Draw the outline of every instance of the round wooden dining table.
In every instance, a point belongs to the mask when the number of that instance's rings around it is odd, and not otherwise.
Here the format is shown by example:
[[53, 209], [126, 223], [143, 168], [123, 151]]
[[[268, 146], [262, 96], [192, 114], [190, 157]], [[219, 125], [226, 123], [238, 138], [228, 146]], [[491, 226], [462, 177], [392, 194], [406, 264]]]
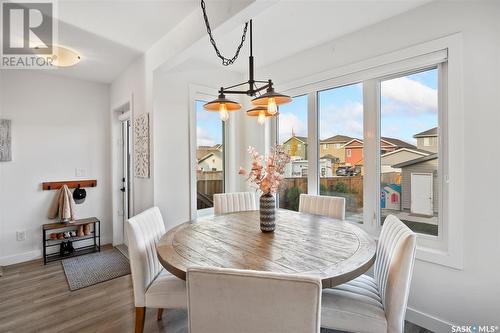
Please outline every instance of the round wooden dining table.
[[158, 258], [167, 271], [180, 278], [186, 280], [186, 269], [191, 266], [206, 266], [309, 275], [321, 277], [323, 288], [329, 288], [350, 281], [367, 271], [374, 264], [376, 248], [375, 241], [363, 230], [352, 223], [325, 217], [278, 209], [276, 213], [276, 231], [269, 233], [262, 233], [259, 227], [259, 211], [240, 212], [202, 218], [179, 225], [162, 236], [157, 246]]

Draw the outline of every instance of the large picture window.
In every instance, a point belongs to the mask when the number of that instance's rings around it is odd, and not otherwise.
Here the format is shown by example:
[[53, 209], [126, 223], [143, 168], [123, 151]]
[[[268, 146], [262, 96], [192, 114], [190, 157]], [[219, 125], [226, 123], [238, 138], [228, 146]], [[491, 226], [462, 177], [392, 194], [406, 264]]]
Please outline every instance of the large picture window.
[[197, 100], [195, 105], [196, 111], [196, 154], [197, 166], [196, 170], [197, 210], [213, 207], [213, 195], [217, 193], [224, 193], [224, 124], [221, 120], [217, 112], [208, 112], [203, 109], [203, 105], [206, 101]]
[[438, 236], [439, 192], [439, 178], [438, 167], [439, 163], [438, 96], [438, 68], [433, 68], [412, 74], [388, 79], [381, 82], [381, 118], [380, 131], [381, 135], [380, 148], [380, 166], [381, 176], [380, 196], [381, 218], [382, 222], [389, 213], [396, 216], [416, 232]]
[[346, 198], [346, 219], [353, 222], [363, 222], [363, 167], [364, 163], [363, 146], [363, 85], [359, 83], [318, 92], [318, 106], [319, 154], [318, 159], [320, 195], [342, 197]]
[[307, 174], [308, 176], [308, 159], [307, 152], [309, 141], [308, 137], [307, 118], [307, 95], [301, 95], [293, 98], [291, 103], [281, 106], [279, 110], [278, 125], [278, 143], [284, 146], [285, 151], [290, 155], [291, 159], [285, 169], [285, 178], [283, 186], [281, 186], [279, 194], [279, 207], [282, 208], [298, 211], [299, 205], [299, 197], [301, 193], [307, 193], [308, 183]]
[[[346, 221], [360, 224], [367, 232], [376, 234], [380, 231], [386, 217], [392, 213], [419, 235], [417, 258], [458, 268], [462, 266], [461, 239], [464, 222], [462, 213], [464, 178], [463, 123], [461, 35], [453, 35], [320, 73], [294, 81], [285, 92], [293, 96], [301, 96], [304, 101], [300, 111], [302, 124], [284, 125], [288, 119], [278, 121], [280, 143], [285, 141], [284, 132], [301, 129], [303, 136], [308, 136], [306, 153], [311, 156], [295, 158], [306, 167], [300, 173], [294, 170], [294, 177], [301, 177], [300, 183], [305, 185], [295, 193], [308, 191], [311, 195], [340, 196], [346, 199]], [[293, 202], [293, 209], [299, 208], [297, 201], [283, 202], [283, 192], [280, 198], [280, 207], [288, 207]], [[285, 192], [297, 186], [296, 179], [292, 185], [288, 183]], [[286, 105], [280, 109], [285, 115], [289, 112]], [[298, 97], [289, 109], [296, 109]]]

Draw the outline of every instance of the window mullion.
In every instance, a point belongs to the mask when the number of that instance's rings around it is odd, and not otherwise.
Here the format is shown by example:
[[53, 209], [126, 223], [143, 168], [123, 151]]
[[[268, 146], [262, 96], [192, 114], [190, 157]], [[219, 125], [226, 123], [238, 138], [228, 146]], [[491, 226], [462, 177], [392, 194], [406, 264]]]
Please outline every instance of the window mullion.
[[316, 91], [308, 94], [308, 144], [307, 148], [308, 172], [308, 194], [312, 194], [315, 195], [319, 194], [319, 168], [318, 155], [319, 147], [318, 124], [318, 118], [317, 95]]
[[379, 187], [380, 155], [380, 82], [374, 78], [363, 82], [363, 123], [364, 143], [363, 147], [364, 151], [363, 202], [364, 200], [363, 222], [368, 229], [375, 232], [377, 230], [380, 213], [379, 195], [380, 195]]

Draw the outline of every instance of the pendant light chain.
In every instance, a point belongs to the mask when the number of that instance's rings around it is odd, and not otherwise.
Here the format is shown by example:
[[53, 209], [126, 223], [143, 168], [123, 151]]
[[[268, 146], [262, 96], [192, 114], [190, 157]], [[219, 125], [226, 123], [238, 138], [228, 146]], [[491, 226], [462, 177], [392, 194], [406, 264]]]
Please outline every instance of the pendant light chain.
[[204, 1], [205, 0], [201, 0], [201, 5], [203, 13], [205, 23], [208, 35], [209, 35], [210, 41], [218, 57], [222, 60], [222, 65], [227, 66], [232, 65], [236, 60], [244, 43], [246, 36], [248, 26], [248, 22], [245, 22], [245, 24], [242, 37], [241, 36], [241, 41], [236, 51], [234, 56], [231, 58], [227, 58], [223, 56], [218, 48], [214, 39], [212, 33], [210, 25], [206, 11], [206, 5]]

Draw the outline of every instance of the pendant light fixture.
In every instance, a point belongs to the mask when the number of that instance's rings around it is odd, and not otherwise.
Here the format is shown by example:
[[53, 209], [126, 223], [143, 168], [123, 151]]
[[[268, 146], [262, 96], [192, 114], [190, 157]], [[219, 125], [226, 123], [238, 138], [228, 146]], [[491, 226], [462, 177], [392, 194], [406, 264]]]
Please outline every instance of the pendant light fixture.
[[224, 93], [220, 93], [218, 98], [212, 101], [205, 104], [204, 105], [205, 110], [215, 112], [219, 112], [220, 119], [224, 121], [228, 120], [230, 111], [236, 111], [241, 109], [241, 105], [234, 101], [230, 100], [225, 97]]
[[[259, 124], [264, 124], [267, 117], [276, 116], [278, 113], [278, 106], [291, 102], [291, 97], [283, 94], [277, 93], [274, 89], [272, 80], [263, 81], [254, 79], [254, 64], [253, 49], [252, 20], [245, 23], [242, 38], [234, 56], [231, 58], [224, 57], [219, 50], [213, 37], [207, 15], [205, 2], [201, 0], [201, 6], [208, 35], [218, 57], [221, 59], [224, 66], [228, 66], [234, 63], [237, 58], [246, 38], [247, 29], [250, 28], [250, 44], [249, 67], [249, 79], [245, 82], [240, 83], [232, 86], [220, 88], [218, 98], [203, 105], [205, 110], [219, 112], [220, 118], [225, 122], [229, 117], [229, 112], [241, 109], [240, 104], [225, 97], [226, 94], [240, 94], [254, 97], [251, 102], [256, 106], [252, 109], [247, 111], [247, 115], [256, 117]], [[248, 86], [247, 90], [239, 90], [238, 87]], [[265, 89], [265, 93], [261, 94]]]

